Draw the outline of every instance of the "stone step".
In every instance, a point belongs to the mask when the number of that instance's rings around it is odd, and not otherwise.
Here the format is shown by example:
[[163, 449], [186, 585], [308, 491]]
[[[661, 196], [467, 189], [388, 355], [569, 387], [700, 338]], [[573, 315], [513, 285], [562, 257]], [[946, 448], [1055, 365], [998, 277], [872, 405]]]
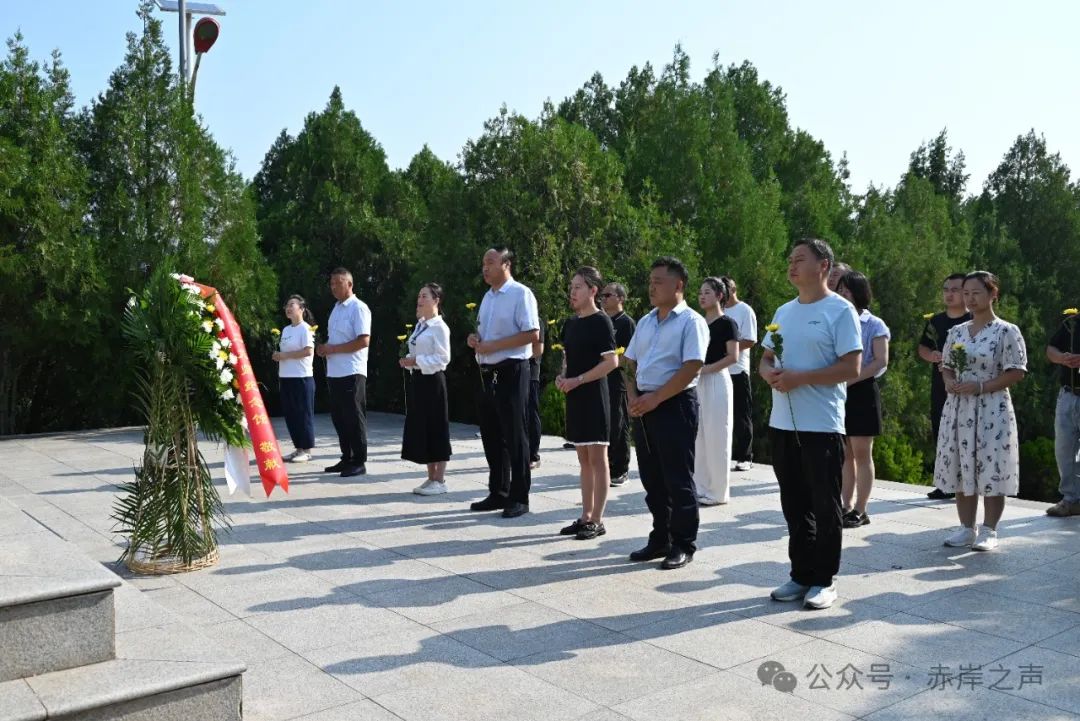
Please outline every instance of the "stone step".
[[121, 584], [119, 578], [86, 556], [77, 548], [35, 522], [4, 499], [0, 499], [0, 527], [7, 531], [2, 539], [0, 557], [0, 682], [106, 661], [114, 658], [115, 624], [113, 590]]
[[108, 661], [22, 679], [0, 683], [0, 721], [38, 721], [46, 719], [62, 719], [66, 721], [103, 721], [122, 718], [126, 721], [239, 721], [241, 717], [243, 664], [236, 663], [131, 659], [115, 659]]

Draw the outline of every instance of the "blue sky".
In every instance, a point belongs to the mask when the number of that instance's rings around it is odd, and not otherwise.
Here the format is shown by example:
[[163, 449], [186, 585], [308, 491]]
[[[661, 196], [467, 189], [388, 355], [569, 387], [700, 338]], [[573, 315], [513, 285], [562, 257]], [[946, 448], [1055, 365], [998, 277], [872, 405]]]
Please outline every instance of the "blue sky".
[[[197, 106], [217, 140], [234, 152], [239, 170], [250, 179], [282, 128], [297, 132], [307, 112], [323, 108], [335, 83], [341, 86], [346, 103], [386, 150], [391, 167], [404, 167], [425, 142], [442, 158], [455, 161], [462, 147], [502, 105], [536, 118], [545, 99], [561, 100], [598, 71], [615, 86], [633, 65], [665, 65], [678, 42], [691, 57], [693, 78], [701, 79], [717, 52], [722, 65], [750, 60], [762, 76], [785, 89], [791, 122], [823, 140], [835, 157], [846, 151], [857, 193], [869, 183], [893, 185], [905, 168], [910, 152], [947, 125], [953, 146], [965, 152], [971, 177], [967, 191], [976, 193], [1017, 135], [1035, 127], [1072, 168], [1080, 161], [1080, 95], [1077, 90], [1080, 73], [1080, 2], [916, 1], [897, 3], [776, 1], [767, 3], [552, 0], [545, 2], [370, 2], [363, 0], [217, 0], [226, 10], [220, 39], [200, 69]], [[105, 89], [110, 72], [122, 61], [125, 31], [138, 29], [135, 0], [0, 0], [0, 28], [7, 37], [20, 27], [35, 58], [44, 59], [53, 48], [61, 49], [80, 105]], [[176, 14], [161, 14], [171, 48], [177, 41]]]

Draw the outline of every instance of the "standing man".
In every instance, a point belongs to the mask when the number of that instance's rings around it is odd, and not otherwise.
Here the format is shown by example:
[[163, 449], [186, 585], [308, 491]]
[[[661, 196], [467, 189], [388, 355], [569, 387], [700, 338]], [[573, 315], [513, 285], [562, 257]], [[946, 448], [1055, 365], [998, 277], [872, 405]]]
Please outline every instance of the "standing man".
[[1066, 311], [1065, 318], [1047, 346], [1046, 353], [1048, 360], [1061, 366], [1060, 375], [1061, 388], [1056, 405], [1055, 426], [1055, 448], [1057, 464], [1060, 476], [1060, 493], [1064, 498], [1046, 511], [1048, 515], [1059, 517], [1080, 515], [1080, 431], [1080, 356], [1080, 315], [1074, 307]]
[[339, 267], [332, 271], [330, 278], [330, 290], [337, 301], [330, 315], [328, 326], [328, 342], [317, 347], [315, 353], [326, 359], [327, 379], [332, 421], [338, 436], [341, 453], [339, 462], [326, 468], [326, 472], [340, 472], [341, 477], [349, 477], [365, 474], [367, 454], [366, 411], [366, 380], [371, 324], [371, 314], [367, 305], [353, 294], [353, 277], [347, 269]]
[[480, 413], [481, 436], [489, 469], [489, 496], [470, 505], [473, 511], [503, 510], [503, 518], [513, 518], [528, 513], [531, 482], [527, 417], [530, 376], [528, 360], [531, 354], [531, 345], [539, 340], [540, 326], [535, 297], [529, 288], [515, 281], [511, 275], [514, 254], [504, 246], [488, 249], [482, 258], [482, 275], [490, 289], [484, 296], [479, 311], [479, 328], [468, 336], [467, 343], [475, 351], [482, 378]]
[[545, 329], [541, 323], [539, 330], [538, 339], [531, 344], [531, 356], [529, 360], [529, 371], [530, 377], [528, 407], [528, 413], [530, 456], [530, 469], [540, 468], [541, 463], [539, 450], [542, 434], [542, 425], [539, 408], [540, 372], [545, 340]]
[[[619, 357], [620, 366], [607, 375], [610, 407], [610, 437], [608, 449], [608, 456], [612, 488], [624, 485], [628, 478], [630, 455], [630, 429], [626, 393], [626, 383], [624, 371], [625, 362]], [[625, 313], [624, 306], [627, 295], [625, 287], [619, 283], [609, 283], [603, 290], [600, 296], [604, 312], [610, 317], [614, 328], [616, 348], [628, 348], [635, 331], [636, 325], [632, 318]]]
[[681, 568], [691, 561], [695, 552], [699, 519], [698, 504], [693, 481], [699, 405], [696, 390], [698, 372], [703, 365], [709, 341], [709, 330], [704, 318], [683, 301], [689, 278], [685, 266], [676, 258], [664, 257], [653, 262], [649, 278], [649, 297], [654, 309], [639, 321], [623, 357], [633, 362], [636, 372], [635, 382], [627, 385], [630, 416], [635, 419], [634, 432], [639, 471], [653, 523], [647, 545], [629, 555], [634, 562], [663, 558], [662, 569]]
[[729, 277], [724, 276], [730, 287], [730, 297], [725, 309], [726, 315], [736, 322], [738, 329], [738, 343], [739, 351], [738, 360], [728, 368], [733, 386], [733, 437], [732, 456], [735, 471], [747, 471], [752, 469], [753, 449], [753, 402], [750, 375], [750, 350], [757, 342], [757, 322], [756, 313], [750, 305], [738, 299], [736, 282]]
[[799, 239], [788, 257], [788, 276], [799, 296], [778, 308], [764, 340], [760, 374], [773, 390], [770, 433], [775, 475], [779, 483], [781, 503], [789, 534], [790, 580], [770, 593], [774, 601], [803, 601], [807, 608], [822, 609], [831, 606], [838, 596], [832, 579], [840, 571], [842, 526], [841, 490], [844, 449], [846, 384], [859, 376], [862, 356], [861, 328], [854, 305], [828, 289], [827, 282], [834, 258], [828, 243], [818, 239]]
[[[942, 350], [950, 328], [972, 319], [965, 306], [963, 298], [963, 282], [966, 274], [955, 273], [948, 276], [943, 283], [942, 289], [945, 311], [936, 314], [927, 320], [918, 349], [919, 358], [931, 364], [931, 410], [932, 438], [936, 455], [940, 422], [947, 396], [942, 371]], [[930, 499], [939, 500], [953, 498], [955, 494], [942, 492], [939, 488], [935, 488], [927, 494]]]

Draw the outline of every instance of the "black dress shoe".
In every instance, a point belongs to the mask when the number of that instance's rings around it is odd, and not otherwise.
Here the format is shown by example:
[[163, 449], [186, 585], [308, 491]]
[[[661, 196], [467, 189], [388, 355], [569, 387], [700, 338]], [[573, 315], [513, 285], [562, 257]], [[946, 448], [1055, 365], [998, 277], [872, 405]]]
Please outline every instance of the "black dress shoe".
[[662, 569], [670, 570], [680, 568], [686, 566], [693, 558], [693, 554], [679, 549], [673, 548], [660, 565]]
[[932, 500], [942, 500], [953, 499], [956, 495], [953, 493], [944, 493], [940, 488], [935, 488], [927, 494], [927, 497]]
[[648, 561], [666, 557], [671, 553], [672, 549], [666, 546], [657, 546], [649, 544], [642, 548], [631, 553], [629, 557], [631, 561]]
[[488, 511], [501, 510], [505, 508], [507, 504], [504, 498], [492, 495], [490, 495], [482, 500], [471, 504], [470, 509], [474, 511]]
[[529, 512], [529, 508], [528, 504], [516, 502], [510, 502], [503, 511], [502, 516], [504, 518], [515, 518], [526, 514]]
[[587, 524], [579, 518], [574, 521], [560, 530], [560, 535], [575, 535]]
[[365, 464], [359, 464], [355, 465], [349, 465], [344, 467], [341, 471], [340, 476], [343, 477], [352, 477], [366, 474], [366, 468]]
[[324, 472], [329, 473], [336, 473], [341, 471], [346, 468], [348, 464], [344, 461], [340, 461], [332, 465], [324, 468]]

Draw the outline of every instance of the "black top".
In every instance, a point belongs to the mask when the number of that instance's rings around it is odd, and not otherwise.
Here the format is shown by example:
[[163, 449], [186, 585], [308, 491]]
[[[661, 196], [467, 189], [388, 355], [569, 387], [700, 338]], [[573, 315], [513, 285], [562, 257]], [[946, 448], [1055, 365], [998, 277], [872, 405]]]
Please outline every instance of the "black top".
[[708, 365], [719, 361], [727, 355], [727, 341], [738, 339], [738, 327], [735, 321], [726, 315], [721, 315], [708, 324], [710, 338], [704, 364]]
[[614, 327], [616, 348], [621, 347], [625, 349], [629, 345], [636, 328], [636, 322], [628, 315], [624, 311], [610, 318]]
[[[1062, 352], [1073, 353], [1080, 353], [1080, 315], [1074, 315], [1067, 318], [1061, 325], [1049, 341], [1049, 345]], [[1073, 388], [1080, 388], [1080, 369], [1073, 369], [1063, 366], [1059, 366], [1059, 376], [1061, 385]]]
[[[949, 330], [958, 325], [972, 319], [971, 313], [966, 313], [958, 318], [950, 318], [946, 312], [940, 312], [927, 321], [919, 344], [933, 351], [941, 351], [947, 338]], [[931, 391], [933, 396], [944, 398], [946, 394], [943, 377], [937, 366], [932, 367], [932, 384]]]
[[562, 336], [566, 359], [566, 378], [574, 378], [588, 372], [600, 362], [602, 354], [616, 350], [613, 322], [604, 312], [600, 311], [585, 317], [572, 317], [564, 323]]
[[[533, 381], [539, 381], [540, 377], [541, 363], [541, 358], [534, 356], [529, 359], [530, 367], [530, 379]], [[543, 321], [541, 322], [539, 330], [539, 341], [542, 345], [545, 340], [545, 329]]]

